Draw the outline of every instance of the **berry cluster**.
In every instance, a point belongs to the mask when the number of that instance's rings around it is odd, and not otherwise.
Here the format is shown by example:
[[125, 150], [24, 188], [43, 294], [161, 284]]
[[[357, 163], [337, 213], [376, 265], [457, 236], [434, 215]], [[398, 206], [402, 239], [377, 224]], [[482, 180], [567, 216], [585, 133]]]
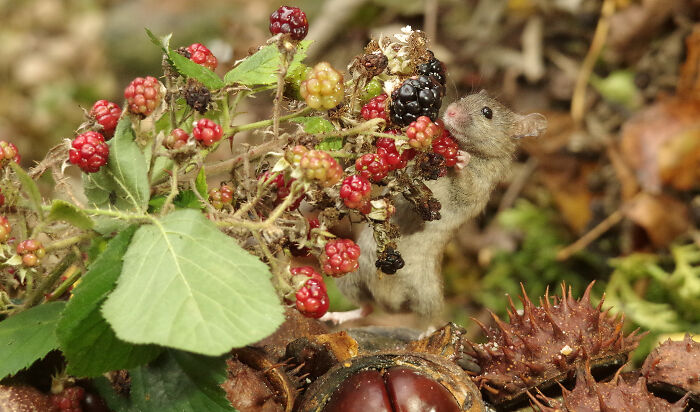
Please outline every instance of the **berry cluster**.
[[146, 78], [139, 77], [135, 78], [127, 87], [124, 92], [124, 96], [127, 101], [129, 111], [134, 114], [147, 116], [154, 112], [160, 104], [162, 97], [162, 85], [157, 79], [151, 76], [144, 77]]
[[300, 8], [286, 6], [282, 6], [270, 15], [270, 19], [269, 31], [274, 35], [282, 33], [286, 34], [290, 34], [290, 37], [295, 40], [303, 40], [306, 36], [308, 32], [308, 22], [305, 14]]
[[328, 311], [329, 305], [329, 300], [327, 290], [322, 276], [310, 266], [291, 268], [290, 272], [293, 277], [307, 277], [302, 286], [295, 292], [297, 310], [305, 316], [313, 318], [320, 318]]
[[213, 145], [221, 139], [223, 135], [223, 131], [220, 125], [207, 118], [203, 118], [194, 123], [192, 134], [197, 141], [201, 142], [204, 146], [209, 147]]
[[349, 208], [358, 210], [365, 214], [369, 212], [369, 205], [371, 190], [371, 184], [368, 179], [360, 175], [350, 175], [343, 182], [340, 189], [340, 196], [343, 200], [345, 205]]
[[360, 254], [360, 247], [349, 239], [331, 239], [325, 245], [324, 250], [320, 257], [320, 262], [324, 273], [336, 277], [352, 272], [358, 269], [359, 265], [358, 261]]
[[12, 143], [0, 140], [0, 167], [6, 166], [10, 161], [14, 161], [15, 163], [19, 163], [21, 159], [17, 147]]
[[8, 241], [10, 237], [11, 230], [11, 226], [8, 220], [5, 216], [0, 216], [0, 243], [3, 243]]
[[417, 70], [419, 74], [432, 77], [443, 87], [443, 95], [444, 93], [444, 88], [446, 85], [446, 69], [444, 64], [439, 60], [433, 57], [427, 62], [423, 64], [418, 65]]
[[89, 116], [102, 127], [101, 134], [108, 140], [112, 137], [122, 112], [121, 108], [115, 103], [103, 99], [96, 101], [89, 112]]
[[[377, 153], [384, 157], [386, 163], [389, 168], [389, 171], [400, 169], [402, 169], [407, 166], [408, 161], [411, 160], [415, 157], [416, 153], [415, 149], [406, 149], [399, 153], [397, 149], [395, 139], [389, 138], [378, 138], [375, 142], [377, 149]], [[395, 130], [391, 130], [386, 133], [399, 134], [399, 132]]]
[[327, 62], [321, 62], [314, 66], [300, 86], [300, 93], [310, 108], [321, 110], [328, 110], [334, 108], [343, 101], [344, 93], [343, 75], [337, 71]]
[[377, 153], [367, 153], [356, 159], [355, 168], [360, 176], [373, 182], [379, 182], [387, 176], [389, 168], [385, 157]]
[[442, 130], [438, 124], [432, 122], [430, 118], [426, 116], [420, 116], [417, 120], [411, 123], [406, 131], [406, 135], [408, 138], [409, 145], [414, 148], [420, 150], [426, 150], [431, 146], [433, 139], [441, 135], [442, 134]]
[[312, 150], [303, 154], [299, 161], [299, 167], [304, 177], [310, 181], [317, 181], [320, 186], [325, 187], [330, 187], [339, 182], [342, 177], [343, 170], [336, 160], [327, 152], [319, 150]]
[[452, 137], [450, 133], [447, 129], [443, 129], [442, 134], [432, 141], [432, 151], [443, 156], [445, 160], [445, 164], [448, 168], [454, 166], [458, 161], [458, 155], [459, 147], [456, 141]]
[[77, 136], [71, 144], [71, 148], [69, 152], [69, 157], [70, 163], [77, 165], [86, 173], [92, 173], [96, 172], [107, 163], [109, 152], [109, 147], [106, 143], [102, 134], [94, 131], [88, 131]]
[[225, 205], [231, 205], [233, 200], [233, 189], [229, 186], [225, 184], [221, 184], [219, 188], [215, 188], [211, 189], [208, 194], [210, 202], [214, 208], [219, 210], [223, 209]]
[[421, 75], [417, 77], [405, 80], [401, 85], [392, 92], [391, 117], [392, 122], [400, 126], [405, 126], [416, 120], [421, 116], [426, 116], [435, 121], [438, 117], [438, 112], [441, 106], [442, 93], [442, 85], [431, 76]]
[[199, 43], [193, 43], [185, 49], [188, 55], [187, 57], [194, 62], [198, 64], [211, 70], [215, 70], [218, 64], [217, 59], [207, 47]]
[[362, 117], [366, 120], [370, 120], [376, 118], [381, 118], [388, 122], [388, 116], [386, 110], [386, 101], [389, 95], [383, 93], [371, 99], [362, 107], [361, 112]]
[[180, 148], [186, 145], [190, 137], [188, 133], [182, 129], [177, 128], [172, 130], [168, 136], [164, 139], [163, 143], [167, 148], [175, 150]]
[[81, 405], [83, 400], [85, 397], [85, 390], [79, 386], [74, 386], [63, 389], [60, 393], [51, 395], [50, 400], [53, 406], [61, 412], [82, 412], [83, 410]]
[[24, 266], [28, 267], [32, 267], [38, 265], [40, 261], [45, 255], [45, 250], [40, 242], [36, 240], [32, 239], [28, 239], [21, 242], [17, 245], [16, 249], [16, 253], [22, 257], [22, 262]]

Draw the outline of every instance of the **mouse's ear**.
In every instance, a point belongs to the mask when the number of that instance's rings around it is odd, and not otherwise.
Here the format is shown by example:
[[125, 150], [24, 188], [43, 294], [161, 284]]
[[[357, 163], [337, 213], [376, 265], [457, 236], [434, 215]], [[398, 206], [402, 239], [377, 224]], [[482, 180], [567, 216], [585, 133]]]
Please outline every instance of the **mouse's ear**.
[[536, 137], [544, 134], [547, 128], [547, 120], [541, 113], [532, 113], [527, 115], [518, 115], [511, 129], [510, 136], [515, 139], [519, 139], [525, 137]]

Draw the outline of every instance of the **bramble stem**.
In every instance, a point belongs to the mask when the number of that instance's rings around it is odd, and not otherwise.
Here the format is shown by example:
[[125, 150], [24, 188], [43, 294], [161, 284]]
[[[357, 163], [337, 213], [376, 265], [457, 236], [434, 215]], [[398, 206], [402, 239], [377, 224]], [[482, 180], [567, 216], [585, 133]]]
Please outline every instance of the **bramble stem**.
[[172, 203], [173, 199], [174, 199], [178, 192], [178, 167], [176, 163], [174, 163], [173, 166], [171, 180], [171, 188], [170, 192], [166, 198], [161, 211], [161, 215], [164, 215], [170, 207]]
[[94, 232], [86, 232], [78, 235], [55, 241], [45, 246], [44, 248], [47, 252], [67, 248], [83, 241], [91, 238], [95, 235]]

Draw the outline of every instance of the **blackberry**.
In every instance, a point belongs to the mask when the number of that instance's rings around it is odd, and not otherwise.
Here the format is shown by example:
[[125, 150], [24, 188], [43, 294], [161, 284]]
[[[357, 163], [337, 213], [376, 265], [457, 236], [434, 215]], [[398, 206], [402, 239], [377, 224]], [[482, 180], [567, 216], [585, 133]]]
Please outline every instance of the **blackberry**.
[[418, 65], [417, 69], [419, 74], [433, 77], [441, 84], [443, 88], [443, 93], [446, 85], [446, 69], [444, 64], [439, 60], [433, 57], [426, 63]]
[[443, 93], [441, 84], [431, 76], [422, 75], [417, 77], [405, 80], [401, 85], [392, 92], [391, 115], [391, 121], [400, 126], [406, 126], [415, 121], [421, 116], [427, 116], [433, 121], [438, 120], [438, 112], [441, 106], [441, 101]]
[[391, 247], [386, 247], [384, 251], [379, 254], [378, 258], [375, 263], [376, 267], [386, 274], [395, 274], [399, 270], [404, 267], [405, 263], [399, 252]]

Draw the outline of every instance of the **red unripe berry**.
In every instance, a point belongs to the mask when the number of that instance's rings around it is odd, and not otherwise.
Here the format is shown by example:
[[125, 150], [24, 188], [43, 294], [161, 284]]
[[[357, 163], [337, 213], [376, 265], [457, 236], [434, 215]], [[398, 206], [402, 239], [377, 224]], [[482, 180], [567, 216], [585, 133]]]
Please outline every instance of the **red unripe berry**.
[[147, 116], [151, 114], [160, 104], [162, 97], [161, 84], [155, 77], [148, 76], [144, 78], [138, 77], [131, 82], [126, 88], [124, 92], [124, 96], [128, 104], [128, 108], [131, 113]]
[[457, 159], [459, 148], [458, 144], [453, 138], [447, 129], [443, 129], [442, 135], [432, 141], [432, 152], [442, 155], [445, 159], [445, 166], [452, 167], [457, 163]]
[[314, 318], [320, 318], [328, 311], [329, 305], [329, 299], [324, 283], [315, 278], [312, 278], [307, 280], [303, 286], [295, 293], [296, 301], [296, 308], [303, 316]]
[[290, 274], [293, 276], [297, 276], [302, 275], [315, 280], [319, 281], [324, 290], [327, 288], [324, 281], [322, 275], [317, 272], [312, 266], [302, 266], [298, 267], [290, 268]]
[[296, 7], [282, 6], [270, 15], [269, 31], [274, 35], [281, 33], [289, 33], [292, 39], [301, 40], [305, 38], [308, 32], [308, 22], [305, 13], [300, 9]]
[[320, 262], [324, 273], [336, 277], [355, 271], [359, 266], [358, 260], [360, 255], [360, 247], [349, 239], [331, 239], [325, 245], [324, 250], [320, 257]]
[[[416, 154], [415, 149], [405, 149], [399, 155], [399, 153], [396, 147], [396, 143], [395, 139], [389, 138], [378, 138], [375, 143], [377, 147], [377, 153], [384, 157], [385, 161], [389, 168], [389, 171], [405, 168], [408, 161], [412, 159]], [[396, 130], [396, 134], [400, 134]], [[388, 133], [392, 131], [387, 131]]]
[[231, 187], [225, 184], [221, 184], [219, 188], [214, 188], [209, 191], [209, 196], [210, 202], [214, 208], [221, 210], [224, 206], [232, 204], [233, 196], [233, 191]]
[[426, 116], [420, 116], [418, 119], [410, 124], [406, 131], [406, 135], [408, 138], [409, 145], [414, 148], [420, 150], [427, 150], [430, 146], [433, 139], [439, 136], [442, 132], [442, 128], [438, 125], [430, 120], [430, 118]]
[[167, 148], [172, 149], [178, 149], [186, 145], [189, 139], [189, 134], [181, 128], [177, 128], [172, 130], [170, 134], [164, 139], [163, 143]]
[[107, 163], [109, 152], [109, 147], [105, 142], [103, 135], [94, 131], [89, 131], [79, 135], [73, 140], [69, 154], [70, 163], [77, 165], [86, 173], [92, 173], [96, 172]]
[[20, 163], [21, 157], [17, 148], [14, 144], [6, 141], [0, 140], [0, 167], [5, 167], [11, 160], [18, 164]]
[[200, 142], [205, 146], [209, 147], [220, 140], [221, 140], [223, 133], [221, 126], [211, 120], [206, 118], [203, 118], [195, 122], [192, 133], [195, 139]]
[[358, 175], [353, 175], [347, 177], [343, 182], [340, 189], [340, 196], [343, 200], [345, 205], [349, 208], [359, 210], [363, 213], [369, 213], [369, 204], [371, 192], [371, 184], [368, 179]]
[[218, 63], [217, 59], [207, 47], [199, 43], [194, 43], [187, 47], [186, 49], [190, 54], [189, 58], [196, 63], [203, 66], [208, 68], [213, 71], [217, 68]]
[[28, 239], [17, 244], [16, 251], [18, 255], [22, 256], [22, 261], [25, 266], [30, 267], [37, 265], [41, 259], [45, 256], [45, 250], [40, 242], [36, 240], [32, 239]]
[[121, 108], [115, 103], [103, 99], [95, 102], [89, 114], [96, 122], [102, 126], [101, 132], [107, 141], [113, 136], [113, 135], [122, 112]]
[[386, 104], [387, 94], [383, 93], [371, 99], [362, 107], [361, 112], [362, 117], [366, 120], [377, 118], [381, 118], [388, 121], [388, 116], [385, 108]]
[[361, 176], [373, 182], [378, 182], [388, 175], [389, 167], [385, 158], [381, 155], [377, 153], [368, 153], [356, 159], [355, 168], [359, 174]]
[[85, 390], [79, 386], [74, 386], [63, 389], [63, 391], [57, 394], [51, 394], [50, 400], [54, 407], [58, 408], [60, 412], [83, 412], [82, 402], [85, 397]]
[[0, 243], [3, 243], [9, 240], [11, 231], [11, 226], [8, 220], [5, 216], [0, 216]]

